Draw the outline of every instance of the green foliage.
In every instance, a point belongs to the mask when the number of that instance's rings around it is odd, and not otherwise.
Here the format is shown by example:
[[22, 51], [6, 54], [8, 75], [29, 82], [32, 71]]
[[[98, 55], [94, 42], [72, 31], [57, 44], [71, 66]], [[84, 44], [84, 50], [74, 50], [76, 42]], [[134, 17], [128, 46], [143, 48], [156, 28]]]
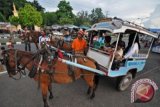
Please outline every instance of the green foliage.
[[60, 1], [60, 3], [58, 5], [59, 10], [57, 12], [56, 10], [57, 18], [59, 19], [58, 23], [59, 21], [59, 24], [73, 24], [74, 20], [74, 14], [72, 12], [73, 8], [69, 5], [71, 4], [65, 0], [64, 0]]
[[31, 2], [24, 0], [0, 0], [0, 12], [3, 14], [4, 18], [8, 20], [8, 19], [12, 14], [13, 16], [13, 11], [12, 13], [13, 9], [13, 2], [15, 5], [17, 10], [18, 10], [23, 7], [24, 7], [26, 3], [28, 3], [35, 7], [38, 11], [42, 11], [43, 13], [44, 9], [41, 5], [38, 5], [40, 4], [36, 1], [38, 0], [33, 0], [35, 1]]
[[25, 6], [26, 3], [30, 3], [25, 0], [11, 0], [13, 1], [11, 5], [13, 11], [13, 2], [15, 4], [17, 11], [21, 8]]
[[57, 24], [58, 18], [57, 20], [57, 16], [55, 12], [47, 12], [42, 14], [43, 20], [43, 25], [45, 25], [49, 26], [55, 24]]
[[87, 26], [91, 25], [91, 23], [89, 19], [89, 16], [87, 11], [81, 11], [77, 13], [77, 17], [75, 23], [75, 25], [79, 26], [82, 25], [87, 25]]
[[42, 23], [42, 19], [43, 21], [41, 13], [36, 10], [36, 8], [35, 8], [29, 4], [26, 4], [24, 8], [20, 8], [19, 12], [19, 16], [20, 22], [22, 26], [31, 26], [36, 25], [40, 26]]
[[19, 17], [11, 16], [9, 18], [10, 23], [16, 26], [19, 24]]
[[0, 0], [0, 9], [1, 15], [2, 13], [5, 18], [6, 19], [10, 18], [9, 17], [12, 13], [12, 0]]
[[45, 9], [38, 3], [38, 0], [33, 0], [35, 1], [31, 2], [31, 5], [34, 6], [37, 10], [38, 11], [44, 12]]
[[6, 19], [0, 11], [0, 22], [6, 22]]
[[89, 17], [90, 17], [90, 19], [92, 23], [93, 24], [97, 22], [98, 22], [98, 20], [105, 17], [103, 13], [101, 8], [96, 8], [92, 10], [92, 12]]
[[73, 24], [74, 22], [74, 20], [69, 18], [63, 17], [62, 16], [59, 20], [59, 23], [63, 25], [66, 24]]

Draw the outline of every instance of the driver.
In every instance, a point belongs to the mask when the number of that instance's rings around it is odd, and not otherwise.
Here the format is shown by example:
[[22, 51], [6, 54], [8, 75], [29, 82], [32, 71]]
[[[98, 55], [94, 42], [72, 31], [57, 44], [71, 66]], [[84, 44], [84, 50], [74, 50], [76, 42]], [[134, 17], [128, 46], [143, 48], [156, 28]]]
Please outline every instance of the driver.
[[72, 45], [72, 49], [75, 54], [85, 54], [86, 52], [87, 47], [87, 43], [86, 40], [83, 39], [84, 32], [82, 30], [78, 31], [78, 33], [77, 38], [73, 40]]

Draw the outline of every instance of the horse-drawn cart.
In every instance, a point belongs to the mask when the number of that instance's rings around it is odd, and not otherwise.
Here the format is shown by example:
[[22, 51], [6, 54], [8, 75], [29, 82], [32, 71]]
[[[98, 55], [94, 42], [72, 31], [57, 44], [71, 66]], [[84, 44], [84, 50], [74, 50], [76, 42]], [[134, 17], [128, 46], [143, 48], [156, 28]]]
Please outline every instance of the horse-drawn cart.
[[[11, 76], [18, 74], [25, 74], [24, 69], [27, 68], [31, 72], [37, 70], [38, 74], [36, 74], [35, 79], [39, 81], [42, 91], [43, 99], [44, 103], [44, 107], [49, 107], [47, 100], [47, 91], [51, 92], [49, 98], [53, 98], [51, 86], [51, 83], [54, 82], [62, 84], [63, 83], [69, 83], [81, 77], [84, 79], [89, 87], [87, 93], [92, 99], [95, 95], [95, 91], [98, 84], [98, 75], [101, 75], [111, 77], [117, 77], [117, 90], [123, 91], [128, 88], [132, 80], [136, 75], [137, 72], [142, 71], [144, 67], [150, 51], [151, 50], [151, 46], [153, 42], [153, 38], [157, 38], [157, 35], [140, 26], [134, 24], [127, 21], [124, 21], [120, 19], [115, 18], [108, 22], [102, 22], [94, 24], [91, 28], [87, 30], [89, 34], [89, 44], [88, 51], [86, 56], [74, 55], [58, 49], [47, 44], [46, 43], [46, 47], [51, 51], [46, 50], [45, 51], [41, 50], [36, 53], [29, 52], [13, 49], [6, 50], [4, 53], [4, 62], [6, 66], [9, 76], [13, 77]], [[147, 37], [147, 43], [150, 43], [150, 45], [146, 47], [144, 42], [138, 39], [142, 37]], [[42, 63], [40, 63], [39, 56], [41, 56], [43, 53], [44, 55]], [[64, 57], [61, 57], [61, 52], [63, 53]], [[50, 51], [52, 55], [50, 57]], [[49, 60], [52, 59], [52, 61]]]
[[[89, 46], [88, 50], [87, 57], [94, 59], [98, 64], [98, 71], [97, 69], [89, 68], [89, 67], [78, 64], [77, 63], [62, 59], [62, 62], [74, 66], [93, 72], [102, 75], [112, 77], [117, 77], [117, 85], [116, 85], [118, 90], [123, 91], [128, 88], [129, 85], [134, 77], [136, 76], [137, 72], [142, 71], [145, 66], [146, 61], [148, 58], [154, 38], [158, 38], [157, 34], [151, 32], [145, 28], [130, 22], [121, 20], [122, 19], [120, 19], [115, 18], [108, 22], [102, 22], [94, 24], [91, 28], [91, 29], [86, 30], [89, 32]], [[120, 47], [119, 45], [121, 45], [122, 50], [123, 54], [118, 60], [116, 54]], [[138, 44], [138, 52], [130, 52], [136, 43]], [[147, 40], [148, 46], [146, 47], [144, 42], [138, 39], [143, 37], [148, 38]], [[99, 40], [95, 41], [94, 37], [101, 39], [101, 41], [104, 37], [104, 42], [102, 43], [101, 44]], [[110, 41], [107, 40], [110, 39]], [[111, 43], [106, 43], [109, 42]]]
[[[122, 91], [126, 89], [129, 85], [131, 83], [131, 79], [135, 77], [137, 72], [142, 71], [144, 67], [150, 51], [153, 40], [153, 38], [157, 38], [158, 36], [143, 27], [140, 26], [133, 23], [116, 18], [115, 18], [111, 20], [113, 21], [97, 23], [93, 25], [91, 29], [88, 30], [90, 39], [89, 45], [89, 49], [87, 55], [87, 56], [92, 58], [98, 62], [100, 70], [105, 72], [109, 77], [118, 77], [117, 82], [117, 86], [118, 90]], [[116, 53], [120, 51], [119, 50], [120, 46], [118, 45], [121, 45], [122, 50], [123, 54], [122, 58], [118, 59], [116, 57]], [[97, 41], [94, 41], [94, 37], [103, 38], [105, 38], [105, 43], [97, 43]], [[147, 37], [148, 47], [146, 47], [144, 43], [138, 39], [141, 37]], [[138, 46], [138, 52], [135, 52], [131, 51], [134, 46], [137, 42]], [[111, 43], [106, 43], [106, 42], [110, 42]], [[107, 40], [110, 39], [110, 41]], [[106, 49], [103, 48], [105, 47]]]

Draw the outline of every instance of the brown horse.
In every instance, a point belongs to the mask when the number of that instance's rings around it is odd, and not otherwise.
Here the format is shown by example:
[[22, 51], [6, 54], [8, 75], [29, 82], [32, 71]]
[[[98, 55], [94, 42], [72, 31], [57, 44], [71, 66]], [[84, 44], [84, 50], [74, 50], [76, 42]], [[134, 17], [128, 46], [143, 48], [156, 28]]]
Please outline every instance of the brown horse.
[[24, 35], [21, 31], [20, 33], [21, 33], [20, 35], [20, 39], [24, 40], [23, 41], [27, 40], [27, 42], [32, 43], [34, 43], [37, 49], [39, 49], [38, 45], [40, 33], [41, 32], [32, 30], [26, 33], [28, 34]]
[[[41, 64], [40, 69], [37, 73], [34, 78], [36, 80], [40, 83], [40, 87], [41, 87], [44, 105], [44, 107], [49, 107], [47, 100], [47, 96], [48, 90], [50, 94], [49, 97], [51, 100], [53, 97], [51, 83], [53, 82], [61, 84], [64, 83], [69, 83], [73, 82], [81, 77], [84, 79], [89, 87], [87, 93], [88, 94], [89, 94], [91, 99], [94, 98], [95, 94], [95, 90], [98, 84], [98, 75], [96, 75], [96, 73], [91, 72], [75, 67], [70, 66], [62, 62], [58, 57], [57, 51], [53, 51], [55, 52], [53, 60], [51, 65], [49, 65], [48, 60], [46, 60], [44, 59]], [[39, 51], [36, 53], [27, 52], [19, 50], [11, 49], [9, 50], [5, 50], [4, 53], [4, 59], [6, 67], [7, 70], [10, 77], [14, 77], [14, 75], [23, 73], [24, 75], [24, 70], [23, 72], [21, 71], [25, 69], [23, 68], [27, 68], [29, 72], [33, 70], [33, 67], [37, 67], [39, 63], [39, 61], [37, 57], [42, 53], [44, 53], [47, 51]], [[86, 57], [84, 61], [84, 57], [74, 57], [77, 59], [77, 63], [96, 69], [96, 65], [94, 61]], [[64, 58], [65, 59], [69, 59], [66, 55]], [[72, 71], [72, 73], [68, 73], [71, 71]], [[18, 67], [21, 66], [23, 67]]]

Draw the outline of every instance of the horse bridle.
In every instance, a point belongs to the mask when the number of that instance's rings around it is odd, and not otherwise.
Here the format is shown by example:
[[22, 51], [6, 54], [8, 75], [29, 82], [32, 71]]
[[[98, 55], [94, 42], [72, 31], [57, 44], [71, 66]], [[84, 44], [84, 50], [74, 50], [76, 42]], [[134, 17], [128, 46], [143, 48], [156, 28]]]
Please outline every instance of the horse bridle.
[[[15, 66], [16, 64], [15, 68], [11, 68], [9, 64], [8, 65], [9, 61], [8, 63], [9, 59], [9, 53], [8, 55], [9, 50], [6, 50], [4, 56], [4, 63], [6, 66], [7, 70], [11, 71], [9, 72], [13, 72], [17, 73], [15, 74], [16, 76], [19, 72], [20, 76], [18, 79], [13, 77], [14, 76], [9, 76], [12, 78], [16, 80], [22, 79], [21, 78], [22, 75], [26, 75], [25, 69], [28, 64], [37, 56], [37, 53], [34, 55], [32, 57], [26, 64], [22, 65], [18, 62], [22, 61], [21, 60], [21, 57], [18, 57], [18, 50], [15, 50], [14, 54], [15, 60]], [[19, 66], [21, 65], [22, 67]]]

